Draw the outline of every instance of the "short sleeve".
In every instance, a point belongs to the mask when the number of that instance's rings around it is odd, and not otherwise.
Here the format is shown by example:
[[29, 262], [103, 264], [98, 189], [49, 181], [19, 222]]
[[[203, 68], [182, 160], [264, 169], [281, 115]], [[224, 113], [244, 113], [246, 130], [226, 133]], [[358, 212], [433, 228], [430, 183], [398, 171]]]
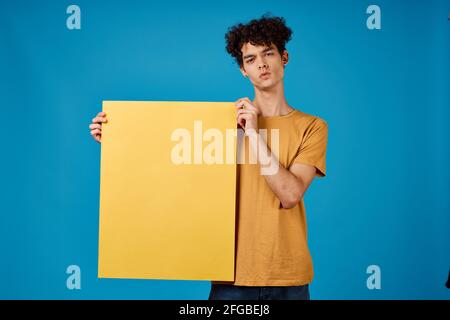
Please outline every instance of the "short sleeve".
[[310, 125], [305, 132], [304, 137], [292, 163], [298, 163], [311, 165], [317, 168], [316, 176], [323, 177], [326, 175], [326, 152], [328, 136], [328, 126], [326, 122], [320, 118], [316, 118]]

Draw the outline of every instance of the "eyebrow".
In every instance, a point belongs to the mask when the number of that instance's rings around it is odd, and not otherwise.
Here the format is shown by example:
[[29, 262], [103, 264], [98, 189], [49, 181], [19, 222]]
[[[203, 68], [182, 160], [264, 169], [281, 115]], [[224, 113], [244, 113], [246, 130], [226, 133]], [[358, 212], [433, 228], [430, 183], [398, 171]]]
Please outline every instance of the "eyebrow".
[[[260, 52], [264, 53], [268, 51], [273, 50], [275, 49], [273, 47], [269, 47], [265, 49]], [[256, 56], [253, 54], [248, 54], [250, 55], [245, 55], [243, 58], [244, 60], [248, 58]]]

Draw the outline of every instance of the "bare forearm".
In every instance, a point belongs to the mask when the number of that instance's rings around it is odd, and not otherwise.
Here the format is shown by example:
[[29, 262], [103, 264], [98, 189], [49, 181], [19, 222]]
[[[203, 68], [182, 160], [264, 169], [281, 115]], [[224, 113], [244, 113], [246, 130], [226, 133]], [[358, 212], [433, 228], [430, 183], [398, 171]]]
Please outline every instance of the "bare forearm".
[[304, 187], [301, 180], [280, 164], [274, 153], [271, 152], [268, 147], [266, 142], [256, 131], [249, 134], [251, 151], [256, 156], [257, 160], [261, 167], [261, 170], [267, 169], [268, 167], [272, 168], [263, 176], [271, 189], [279, 199], [283, 207], [288, 209], [294, 207], [300, 200], [303, 195]]

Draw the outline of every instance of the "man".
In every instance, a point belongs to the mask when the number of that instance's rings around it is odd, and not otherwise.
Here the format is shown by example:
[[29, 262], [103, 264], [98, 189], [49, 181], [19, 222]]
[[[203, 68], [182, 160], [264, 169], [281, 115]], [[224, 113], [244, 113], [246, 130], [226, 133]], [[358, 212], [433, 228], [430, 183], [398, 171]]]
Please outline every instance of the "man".
[[[291, 38], [292, 30], [287, 27], [283, 18], [265, 15], [246, 24], [239, 24], [229, 29], [225, 37], [227, 51], [237, 62], [244, 77], [248, 77], [254, 87], [254, 99], [242, 98], [236, 101], [236, 114], [237, 122], [245, 132], [245, 139], [250, 139], [257, 143], [250, 143], [250, 152], [256, 155], [267, 155], [263, 157], [256, 156], [257, 164], [246, 163], [238, 164], [237, 225], [235, 278], [234, 282], [212, 282], [209, 300], [222, 299], [249, 300], [268, 299], [309, 299], [309, 284], [313, 277], [313, 266], [307, 243], [307, 229], [303, 197], [315, 176], [321, 177], [325, 176], [327, 135], [327, 125], [324, 120], [295, 109], [288, 105], [284, 93], [283, 77], [288, 60], [288, 53], [284, 46]], [[90, 125], [91, 133], [95, 140], [101, 142], [101, 124], [106, 121], [105, 113], [100, 112]], [[278, 152], [271, 152], [271, 141], [260, 134], [260, 129], [270, 130], [275, 129], [279, 131]], [[261, 168], [269, 162], [277, 165], [277, 170], [269, 174], [261, 174]]]

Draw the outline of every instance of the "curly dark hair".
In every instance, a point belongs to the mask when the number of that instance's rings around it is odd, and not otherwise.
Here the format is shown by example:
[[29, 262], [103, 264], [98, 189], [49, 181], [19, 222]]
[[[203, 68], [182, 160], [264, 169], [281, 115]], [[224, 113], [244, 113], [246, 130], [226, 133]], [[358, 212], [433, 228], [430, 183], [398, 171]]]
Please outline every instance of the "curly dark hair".
[[266, 13], [261, 18], [252, 20], [246, 24], [240, 23], [229, 28], [225, 36], [227, 52], [233, 57], [241, 68], [243, 64], [241, 47], [246, 43], [249, 42], [253, 45], [264, 45], [269, 46], [273, 43], [277, 48], [281, 55], [285, 49], [285, 45], [291, 38], [292, 34], [292, 30], [286, 26], [285, 19], [282, 17], [272, 17], [270, 13]]

